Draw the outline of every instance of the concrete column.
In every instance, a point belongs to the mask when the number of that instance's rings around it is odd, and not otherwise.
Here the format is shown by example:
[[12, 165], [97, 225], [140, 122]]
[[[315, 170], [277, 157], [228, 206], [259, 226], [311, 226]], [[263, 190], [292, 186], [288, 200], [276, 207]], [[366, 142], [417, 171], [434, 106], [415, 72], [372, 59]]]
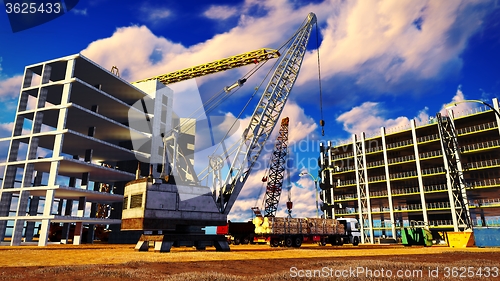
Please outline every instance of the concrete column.
[[[47, 246], [49, 228], [50, 226], [50, 219], [43, 219], [40, 228], [40, 234], [38, 246]], [[45, 202], [43, 214], [44, 217], [47, 217], [51, 215], [54, 198], [55, 190], [51, 189], [46, 191]]]
[[[69, 237], [70, 223], [63, 223], [62, 233], [61, 238], [61, 244], [67, 244], [68, 242]], [[65, 212], [65, 216], [71, 216], [72, 212], [73, 204], [73, 200], [69, 199], [67, 199], [66, 202]]]
[[42, 74], [42, 78], [41, 83], [44, 84], [49, 83], [50, 81], [51, 72], [52, 68], [50, 65], [46, 64], [44, 64]]
[[[1, 192], [1, 189], [0, 191], [0, 195], [1, 193], [0, 200], [0, 216], [4, 217], [8, 217], [12, 199], [12, 193], [10, 192]], [[2, 242], [5, 237], [5, 235], [7, 227], [7, 220], [4, 220], [0, 221], [0, 242], [1, 240]]]
[[[32, 217], [37, 216], [38, 206], [39, 208], [39, 202], [40, 198], [37, 196], [32, 196], [29, 203], [29, 215]], [[33, 241], [33, 237], [35, 233], [34, 234], [35, 222], [33, 221], [27, 221], [26, 225], [25, 236], [25, 242], [29, 242]]]
[[[93, 242], [95, 238], [95, 233], [96, 225], [94, 224], [90, 224], [87, 236], [87, 243], [93, 243]], [[90, 218], [94, 218], [96, 217], [97, 207], [97, 203], [91, 203], [90, 214]]]
[[[22, 240], [24, 225], [25, 220], [16, 218], [14, 221], [14, 226], [12, 234], [12, 239], [10, 245], [13, 246], [17, 246], [21, 244]], [[26, 191], [22, 190], [19, 194], [18, 204], [16, 210], [16, 217], [21, 217], [26, 216], [26, 211], [28, 206], [29, 192], [30, 191]]]
[[46, 103], [47, 94], [48, 92], [47, 88], [40, 88], [38, 96], [37, 107], [37, 109], [42, 108], [44, 108]]
[[82, 173], [81, 186], [82, 189], [88, 189], [90, 174], [89, 172], [85, 172], [87, 173]]
[[[74, 245], [80, 245], [82, 241], [82, 237], [83, 223], [81, 222], [77, 222], [75, 228], [73, 242]], [[86, 197], [80, 197], [79, 200], [78, 206], [77, 217], [84, 217], [85, 215], [86, 199]]]
[[[496, 111], [500, 113], [500, 109], [499, 105], [498, 100], [497, 98], [493, 98], [492, 100], [493, 104], [493, 108], [494, 107]], [[497, 125], [499, 133], [500, 135], [500, 117], [495, 112], [495, 118]]]
[[25, 70], [23, 83], [22, 87], [23, 89], [31, 86], [32, 81], [33, 73], [30, 69], [26, 68]]
[[417, 141], [416, 130], [416, 124], [414, 118], [412, 121], [411, 119], [412, 136], [414, 147], [414, 151], [416, 163], [416, 166], [418, 178], [419, 189], [422, 208], [422, 211], [423, 219], [425, 223], [429, 223], [426, 202], [425, 195], [425, 191], [421, 169], [420, 161], [419, 152]]
[[394, 208], [392, 195], [392, 191], [390, 177], [389, 164], [388, 162], [387, 147], [385, 135], [385, 129], [383, 126], [381, 129], [381, 136], [383, 149], [384, 167], [385, 171], [386, 181], [388, 196], [388, 202], [390, 211], [391, 229], [392, 238], [397, 239], [396, 227], [395, 223]]

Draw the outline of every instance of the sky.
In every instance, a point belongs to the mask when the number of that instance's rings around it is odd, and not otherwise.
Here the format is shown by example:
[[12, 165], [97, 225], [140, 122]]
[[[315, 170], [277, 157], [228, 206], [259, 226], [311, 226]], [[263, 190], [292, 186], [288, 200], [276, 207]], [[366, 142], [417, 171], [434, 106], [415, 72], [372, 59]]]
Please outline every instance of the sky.
[[[491, 103], [491, 99], [500, 96], [500, 77], [497, 72], [500, 61], [500, 0], [413, 1], [395, 0], [361, 1], [329, 0], [319, 1], [286, 0], [200, 1], [145, 1], [83, 0], [64, 15], [46, 23], [18, 32], [12, 32], [7, 13], [0, 12], [0, 136], [10, 136], [22, 77], [25, 66], [73, 54], [80, 53], [108, 69], [115, 65], [119, 68], [121, 77], [130, 82], [265, 47], [278, 48], [294, 33], [309, 13], [315, 12], [318, 22], [312, 32], [299, 77], [281, 117], [290, 117], [289, 139], [293, 163], [290, 174], [295, 217], [316, 216], [314, 184], [313, 177], [299, 177], [299, 173], [306, 171], [316, 176], [320, 142], [345, 140], [364, 131], [368, 135], [378, 134], [380, 127], [403, 128], [413, 119], [423, 122], [443, 110], [445, 104], [466, 99], [478, 99]], [[262, 164], [253, 171], [230, 215], [232, 220], [244, 220], [251, 216], [250, 207], [260, 205], [263, 185], [261, 181], [276, 133], [269, 140], [270, 148], [261, 158]], [[195, 79], [203, 101], [243, 76], [251, 67], [245, 67]], [[231, 100], [219, 106], [213, 115], [236, 117], [266, 73], [258, 72]], [[246, 125], [253, 110], [251, 106], [241, 117], [241, 125]], [[455, 110], [466, 110], [477, 105], [464, 102]], [[323, 118], [326, 123], [323, 136], [318, 121]], [[284, 215], [283, 203], [278, 214]]]

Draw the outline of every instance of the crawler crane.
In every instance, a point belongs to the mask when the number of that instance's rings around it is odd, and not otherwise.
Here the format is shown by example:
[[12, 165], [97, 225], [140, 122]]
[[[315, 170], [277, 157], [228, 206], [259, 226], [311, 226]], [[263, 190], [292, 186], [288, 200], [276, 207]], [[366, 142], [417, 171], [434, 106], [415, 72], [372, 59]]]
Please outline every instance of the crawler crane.
[[[148, 250], [149, 241], [155, 241], [155, 250], [162, 252], [169, 252], [172, 245], [190, 245], [202, 249], [209, 245], [214, 245], [218, 251], [229, 251], [229, 246], [223, 235], [203, 235], [202, 227], [209, 225], [226, 225], [228, 215], [255, 164], [259, 157], [265, 144], [278, 121], [299, 73], [313, 25], [316, 23], [316, 16], [311, 12], [290, 40], [287, 50], [283, 52], [255, 109], [250, 119], [250, 123], [244, 131], [236, 148], [228, 152], [223, 156], [212, 156], [206, 175], [212, 175], [212, 188], [202, 185], [184, 185], [180, 183], [173, 184], [166, 182], [164, 178], [159, 179], [143, 178], [128, 183], [124, 192], [124, 199], [127, 203], [122, 215], [122, 230], [139, 230], [148, 231], [148, 234], [143, 235], [137, 245], [135, 250]], [[222, 168], [226, 159], [232, 159], [227, 170]], [[225, 179], [222, 178], [222, 171], [227, 172]], [[198, 178], [203, 179], [207, 177], [199, 175]]]

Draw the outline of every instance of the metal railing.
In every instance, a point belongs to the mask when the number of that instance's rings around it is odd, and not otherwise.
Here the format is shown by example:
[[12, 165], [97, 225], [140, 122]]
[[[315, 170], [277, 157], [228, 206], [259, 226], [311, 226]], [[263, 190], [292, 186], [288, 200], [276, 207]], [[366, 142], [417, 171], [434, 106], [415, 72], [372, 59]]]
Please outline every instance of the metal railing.
[[370, 197], [375, 197], [388, 196], [388, 194], [387, 190], [384, 190], [380, 191], [374, 191], [369, 193]]
[[413, 140], [410, 139], [410, 140], [401, 141], [393, 143], [387, 144], [387, 149], [390, 149], [404, 146], [408, 145], [413, 144]]
[[400, 189], [402, 188], [400, 188], [392, 190], [391, 191], [393, 195], [399, 195], [408, 194], [417, 193], [419, 192], [419, 188], [417, 187], [409, 187], [407, 188]]
[[494, 206], [499, 206], [500, 204], [500, 198], [489, 198], [485, 199], [470, 200], [470, 205], [477, 207]]
[[371, 162], [366, 164], [367, 168], [373, 167], [380, 166], [384, 165], [384, 161], [382, 160], [380, 160], [378, 161]]
[[378, 176], [368, 177], [368, 182], [373, 182], [382, 181], [386, 180], [386, 179], [385, 175], [382, 175]]
[[393, 179], [404, 178], [417, 176], [417, 172], [415, 171], [406, 171], [408, 172], [403, 172], [392, 174], [390, 174], [390, 179]]
[[446, 184], [435, 184], [437, 185], [432, 185], [424, 186], [424, 190], [425, 192], [442, 191], [447, 190], [448, 188]]
[[469, 133], [491, 129], [496, 128], [496, 122], [490, 122], [488, 123], [480, 124], [464, 128], [457, 129], [457, 135], [461, 135]]
[[460, 149], [462, 153], [470, 151], [488, 148], [498, 146], [500, 146], [500, 140], [490, 140], [492, 141], [488, 141], [480, 143], [471, 144], [463, 146]]
[[500, 185], [500, 179], [496, 178], [492, 179], [486, 179], [479, 181], [470, 182], [469, 186], [474, 187], [478, 187], [491, 186]]
[[439, 134], [434, 134], [430, 135], [419, 137], [417, 139], [417, 143], [425, 142], [439, 139]]
[[335, 182], [333, 185], [333, 187], [339, 187], [343, 186], [354, 185], [356, 184], [356, 180], [343, 180], [345, 181]]
[[442, 156], [442, 150], [435, 150], [437, 151], [432, 151], [419, 153], [419, 157], [422, 159], [431, 158], [431, 157]]
[[366, 153], [378, 152], [379, 151], [383, 150], [383, 146], [378, 146], [376, 147], [371, 147], [367, 149], [366, 148]]
[[333, 159], [336, 160], [334, 159], [339, 159], [353, 157], [354, 155], [354, 153], [352, 152], [348, 152], [346, 153], [333, 155]]
[[427, 210], [428, 209], [430, 210], [435, 209], [442, 209], [451, 208], [451, 206], [449, 202], [434, 202], [430, 203], [426, 203]]
[[485, 106], [482, 106], [478, 107], [470, 109], [457, 112], [454, 112], [454, 117], [456, 118], [469, 115], [475, 114], [483, 112], [491, 111], [491, 109], [489, 107]]
[[430, 225], [428, 226], [453, 226], [453, 221], [451, 220], [429, 220], [428, 224]]
[[441, 173], [446, 172], [445, 168], [443, 167], [434, 167], [432, 168], [422, 169], [421, 171], [422, 175], [428, 175]]
[[403, 162], [411, 161], [415, 160], [415, 156], [413, 155], [405, 155], [407, 156], [403, 156], [395, 158], [388, 159], [388, 164], [398, 163]]
[[466, 168], [471, 169], [478, 168], [491, 167], [500, 165], [500, 159], [493, 159], [491, 160], [487, 160], [476, 162], [467, 163], [466, 166]]

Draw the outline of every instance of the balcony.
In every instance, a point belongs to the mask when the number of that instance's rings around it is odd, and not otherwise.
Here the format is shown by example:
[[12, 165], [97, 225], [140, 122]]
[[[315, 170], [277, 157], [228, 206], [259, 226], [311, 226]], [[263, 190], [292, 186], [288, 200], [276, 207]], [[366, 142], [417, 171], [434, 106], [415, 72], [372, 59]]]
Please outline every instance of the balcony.
[[457, 135], [460, 136], [461, 136], [473, 133], [495, 129], [497, 128], [496, 123], [497, 122], [488, 122], [490, 123], [486, 123], [473, 126], [459, 129], [457, 131]]

